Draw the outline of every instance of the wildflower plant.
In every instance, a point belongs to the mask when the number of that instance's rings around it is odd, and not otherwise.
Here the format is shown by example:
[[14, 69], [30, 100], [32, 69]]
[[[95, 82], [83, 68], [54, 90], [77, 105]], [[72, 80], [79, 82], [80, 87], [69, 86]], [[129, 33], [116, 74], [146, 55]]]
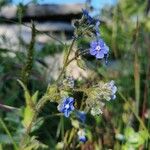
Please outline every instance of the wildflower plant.
[[[38, 119], [39, 114], [46, 103], [51, 102], [57, 102], [57, 110], [60, 115], [64, 116], [72, 121], [72, 126], [76, 129], [71, 131], [77, 136], [80, 142], [86, 142], [88, 139], [86, 133], [86, 116], [90, 114], [93, 116], [102, 115], [105, 106], [107, 102], [115, 99], [116, 97], [117, 88], [114, 81], [107, 81], [109, 82], [100, 81], [97, 83], [86, 88], [83, 84], [78, 85], [78, 79], [75, 80], [72, 76], [66, 76], [66, 69], [69, 64], [74, 60], [78, 61], [80, 59], [86, 54], [94, 56], [96, 59], [96, 61], [100, 61], [103, 59], [107, 59], [109, 52], [109, 48], [101, 36], [99, 28], [100, 26], [100, 21], [90, 16], [87, 10], [82, 10], [83, 12], [82, 18], [74, 22], [74, 36], [71, 43], [69, 47], [65, 52], [64, 61], [62, 69], [59, 74], [57, 80], [52, 83], [48, 86], [47, 90], [43, 96], [40, 100], [34, 100], [30, 102], [27, 100], [30, 98], [34, 99], [34, 96], [30, 96], [30, 94], [23, 82], [19, 81], [19, 82], [24, 89], [25, 93], [25, 98], [27, 101], [26, 105], [28, 111], [32, 112], [32, 115], [28, 122], [24, 118], [24, 127], [26, 128], [25, 135], [22, 140], [20, 145], [21, 149], [26, 148], [26, 139], [28, 138], [29, 134], [32, 130], [33, 125]], [[80, 47], [73, 51], [73, 48], [78, 39], [83, 39], [88, 36], [90, 39], [89, 46], [84, 50]], [[79, 92], [86, 96], [82, 98], [75, 96], [75, 94]], [[70, 58], [70, 53], [75, 53], [74, 57]], [[80, 105], [77, 104], [80, 98]], [[38, 97], [36, 92], [36, 99]], [[26, 117], [30, 117], [27, 114]], [[78, 66], [83, 68], [80, 65]]]
[[[0, 55], [1, 61], [5, 60], [6, 64], [11, 61], [11, 65], [5, 68], [2, 65], [0, 66], [1, 78], [4, 82], [10, 80], [12, 75], [16, 70], [10, 72], [11, 68], [17, 67], [17, 76], [20, 75], [19, 83], [23, 89], [25, 102], [21, 102], [22, 96], [15, 83], [10, 83], [2, 85], [1, 91], [3, 92], [0, 96], [0, 101], [4, 99], [8, 102], [13, 102], [19, 100], [21, 107], [16, 109], [18, 103], [15, 104], [16, 107], [9, 107], [0, 103], [0, 108], [9, 112], [5, 114], [1, 113], [0, 124], [0, 145], [1, 149], [27, 150], [60, 149], [115, 149], [125, 150], [134, 149], [149, 149], [149, 141], [149, 120], [148, 99], [148, 72], [148, 56], [146, 60], [145, 54], [149, 56], [148, 51], [145, 53], [149, 39], [147, 35], [140, 34], [148, 30], [144, 26], [145, 18], [141, 25], [138, 20], [136, 30], [131, 24], [133, 21], [135, 27], [135, 14], [129, 21], [129, 16], [123, 15], [125, 9], [121, 10], [125, 3], [120, 0], [115, 7], [113, 14], [111, 9], [111, 13], [108, 17], [108, 21], [112, 16], [113, 20], [106, 26], [101, 21], [91, 16], [87, 10], [83, 9], [81, 18], [73, 21], [74, 34], [70, 42], [65, 43], [55, 38], [59, 44], [59, 51], [63, 50], [64, 57], [59, 71], [49, 83], [42, 81], [46, 78], [40, 77], [36, 70], [32, 70], [38, 61], [38, 70], [39, 68], [39, 63], [47, 68], [47, 65], [38, 58], [41, 54], [37, 52], [39, 55], [35, 55], [36, 51], [34, 53], [36, 39], [36, 35], [40, 31], [36, 29], [36, 25], [33, 21], [31, 26], [32, 32], [31, 39], [26, 55], [14, 52], [14, 54], [19, 57], [15, 63], [3, 56], [5, 49], [1, 49]], [[116, 82], [108, 78], [112, 75], [104, 76], [107, 71], [107, 67], [111, 67], [113, 64], [100, 66], [105, 62], [111, 62], [109, 56], [112, 50], [101, 32], [103, 29], [108, 32], [107, 39], [112, 41], [112, 47], [115, 58], [124, 58], [125, 51], [130, 52], [130, 56], [126, 55], [125, 63], [132, 59], [131, 55], [135, 54], [134, 59], [134, 68], [132, 62], [127, 72], [122, 68], [121, 64], [113, 60], [114, 65], [116, 72], [123, 71], [126, 77], [118, 80], [120, 84], [124, 85], [122, 89], [118, 92]], [[75, 78], [74, 72], [68, 72], [71, 62], [76, 63], [80, 70], [88, 76], [79, 76]], [[125, 104], [123, 108], [117, 97], [118, 93], [120, 98]], [[129, 51], [129, 43], [134, 45], [132, 47], [135, 51]], [[40, 91], [33, 91], [36, 85]], [[17, 64], [21, 59], [24, 63]], [[53, 38], [53, 36], [48, 33], [45, 34]], [[143, 47], [139, 47], [140, 42], [142, 42]], [[129, 92], [135, 90], [135, 95]], [[131, 81], [134, 76], [135, 84]], [[108, 109], [112, 107], [113, 113]], [[118, 11], [123, 18], [121, 20]], [[47, 48], [53, 49], [51, 45]], [[15, 97], [11, 99], [10, 94]], [[125, 81], [130, 78], [127, 84]], [[145, 93], [141, 94], [144, 88]], [[129, 30], [125, 27], [129, 25]], [[143, 77], [145, 82], [141, 82]], [[121, 90], [127, 95], [122, 94]], [[145, 41], [143, 43], [142, 36]], [[138, 53], [142, 50], [142, 54]], [[73, 71], [77, 71], [75, 67]], [[44, 70], [40, 70], [42, 74]], [[13, 86], [14, 90], [10, 90]], [[6, 116], [4, 120], [2, 116]], [[138, 35], [141, 36], [138, 40]], [[44, 55], [47, 54], [44, 50]], [[20, 67], [23, 70], [20, 72]], [[145, 88], [142, 84], [145, 83]], [[21, 39], [20, 44], [23, 43]], [[106, 70], [104, 73], [102, 69]], [[9, 91], [9, 93], [2, 91]], [[125, 40], [122, 42], [123, 37]], [[131, 74], [126, 76], [127, 73]]]

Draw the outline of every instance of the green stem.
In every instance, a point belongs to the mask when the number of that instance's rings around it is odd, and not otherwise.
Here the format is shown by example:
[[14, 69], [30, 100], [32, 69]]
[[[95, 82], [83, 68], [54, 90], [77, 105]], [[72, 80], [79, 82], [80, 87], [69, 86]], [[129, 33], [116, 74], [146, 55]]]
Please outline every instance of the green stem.
[[35, 122], [38, 115], [41, 110], [44, 106], [47, 101], [49, 100], [49, 96], [46, 95], [42, 97], [37, 104], [35, 110], [34, 114], [30, 123], [26, 130], [24, 135], [21, 141], [20, 148], [21, 149], [23, 150], [25, 146], [25, 144], [27, 137], [31, 131], [34, 121]]
[[80, 56], [87, 53], [87, 50], [84, 51], [78, 54], [74, 57], [68, 61], [66, 66], [68, 66], [72, 61], [76, 59]]
[[[50, 34], [46, 32], [39, 31], [39, 30], [35, 28], [35, 30], [37, 33], [44, 34], [56, 41], [62, 45], [64, 45], [64, 43], [55, 37]], [[4, 18], [6, 19], [0, 18], [0, 21], [6, 21], [11, 23], [18, 24], [18, 22], [8, 19]], [[22, 23], [20, 24], [24, 26], [32, 29], [32, 27], [27, 25], [28, 24], [26, 24], [22, 22]], [[11, 50], [11, 52], [12, 52], [12, 51]]]
[[138, 54], [139, 56], [138, 51], [138, 44], [139, 30], [139, 26], [138, 17], [137, 19], [136, 26], [135, 39], [133, 47], [134, 45], [134, 75], [135, 91], [136, 107], [136, 114], [139, 115], [140, 111], [139, 113], [140, 97], [140, 62], [138, 56], [139, 58]]
[[13, 144], [15, 150], [19, 150], [16, 143], [15, 142], [13, 138], [6, 125], [2, 119], [0, 117], [0, 123], [9, 137], [11, 140]]
[[60, 119], [61, 119], [61, 134], [63, 140], [64, 138], [64, 119], [62, 115]]
[[35, 32], [35, 26], [33, 22], [32, 23], [32, 36], [29, 47], [27, 54], [27, 60], [25, 66], [23, 67], [22, 74], [22, 80], [24, 84], [28, 85], [29, 77], [30, 77], [33, 65], [34, 50], [35, 40], [36, 33]]
[[57, 82], [58, 82], [65, 71], [66, 68], [68, 64], [68, 60], [72, 49], [75, 42], [76, 38], [73, 38], [73, 39], [70, 46], [65, 60], [64, 63], [63, 67], [56, 81]]

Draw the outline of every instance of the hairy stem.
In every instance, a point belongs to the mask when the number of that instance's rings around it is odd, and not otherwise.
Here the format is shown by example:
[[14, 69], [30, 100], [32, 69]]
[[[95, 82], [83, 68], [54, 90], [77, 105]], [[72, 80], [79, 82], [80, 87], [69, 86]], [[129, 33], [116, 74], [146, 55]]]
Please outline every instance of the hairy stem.
[[26, 141], [28, 136], [31, 131], [32, 127], [36, 120], [39, 113], [44, 106], [47, 101], [49, 100], [49, 96], [46, 95], [42, 97], [37, 104], [35, 110], [34, 114], [31, 121], [29, 125], [26, 129], [25, 133], [21, 141], [20, 145], [20, 149], [24, 150], [23, 149], [25, 148]]
[[70, 46], [65, 60], [64, 63], [63, 67], [56, 81], [57, 82], [58, 82], [65, 71], [66, 68], [68, 64], [68, 60], [72, 49], [74, 45], [76, 38], [73, 38], [73, 39]]
[[35, 26], [33, 22], [32, 25], [32, 35], [31, 40], [27, 54], [27, 60], [25, 65], [22, 71], [22, 79], [23, 83], [27, 85], [28, 83], [28, 82], [31, 72], [33, 64], [34, 49], [35, 39], [35, 35], [36, 37], [35, 32]]

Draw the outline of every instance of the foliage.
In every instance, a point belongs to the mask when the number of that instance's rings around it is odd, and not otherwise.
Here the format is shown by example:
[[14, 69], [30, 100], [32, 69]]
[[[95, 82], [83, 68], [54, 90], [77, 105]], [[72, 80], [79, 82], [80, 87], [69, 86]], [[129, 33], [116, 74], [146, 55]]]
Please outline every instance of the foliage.
[[[74, 21], [74, 36], [71, 43], [67, 44], [58, 45], [54, 43], [47, 43], [42, 51], [37, 51], [35, 46], [36, 38], [36, 25], [32, 22], [32, 39], [25, 52], [14, 52], [0, 47], [0, 109], [0, 149], [19, 149], [23, 150], [42, 149], [109, 149], [119, 150], [144, 149], [149, 149], [149, 134], [150, 120], [149, 116], [150, 80], [149, 43], [150, 37], [149, 33], [150, 29], [149, 16], [146, 16], [145, 11], [147, 3], [140, 0], [136, 1], [124, 0], [120, 0], [117, 4], [111, 7], [105, 7], [100, 14], [101, 20], [99, 26], [99, 19], [92, 18], [87, 11], [83, 10], [82, 18]], [[54, 55], [57, 53], [62, 53], [62, 50], [64, 55], [63, 65], [58, 76], [47, 83], [45, 72], [48, 68], [44, 61], [44, 57], [48, 55]], [[78, 67], [85, 72], [91, 71], [92, 73], [87, 78], [75, 79], [71, 76], [67, 76], [67, 69], [72, 61], [76, 61]], [[100, 56], [99, 50], [102, 46], [105, 52]], [[95, 44], [99, 39], [103, 39], [103, 41]]]
[[11, 0], [0, 0], [0, 6], [6, 5], [7, 4], [11, 2]]

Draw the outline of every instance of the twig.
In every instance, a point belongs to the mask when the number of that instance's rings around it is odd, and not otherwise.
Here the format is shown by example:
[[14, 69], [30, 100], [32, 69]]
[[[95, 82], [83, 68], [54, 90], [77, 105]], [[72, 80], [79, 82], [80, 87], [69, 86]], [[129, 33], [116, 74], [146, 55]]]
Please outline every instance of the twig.
[[[35, 31], [39, 33], [44, 34], [48, 36], [61, 44], [64, 45], [64, 43], [55, 37], [48, 33], [43, 32], [38, 30], [38, 29], [35, 28]], [[0, 18], [0, 20], [5, 20], [11, 23], [13, 23], [18, 24], [18, 22], [10, 20], [5, 18], [6, 19]], [[32, 29], [32, 27], [25, 24], [26, 23], [21, 23], [22, 26], [23, 25], [24, 26]], [[20, 24], [19, 24], [19, 25], [20, 25]]]
[[11, 111], [20, 110], [17, 108], [6, 105], [0, 103], [0, 108], [1, 108], [7, 111]]

